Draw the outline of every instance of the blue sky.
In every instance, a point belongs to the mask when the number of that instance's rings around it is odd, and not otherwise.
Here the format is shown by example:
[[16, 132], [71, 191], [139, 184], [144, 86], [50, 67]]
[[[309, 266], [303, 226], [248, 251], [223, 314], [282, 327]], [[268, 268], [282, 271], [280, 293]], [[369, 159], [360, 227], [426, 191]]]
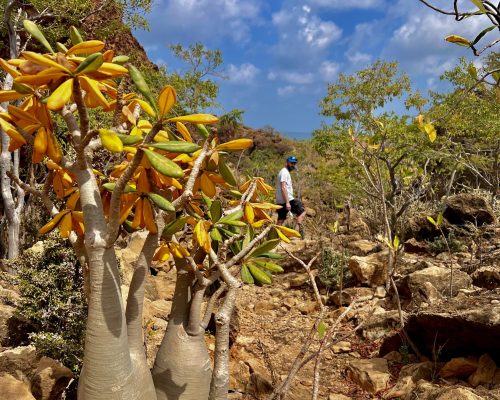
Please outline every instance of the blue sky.
[[[401, 70], [409, 74], [415, 86], [425, 93], [430, 89], [435, 90], [443, 87], [438, 75], [454, 65], [460, 56], [470, 56], [468, 49], [443, 41], [447, 35], [456, 34], [472, 38], [482, 29], [483, 21], [471, 19], [464, 23], [456, 23], [453, 18], [438, 14], [430, 10], [417, 0], [238, 0], [155, 0], [152, 11], [147, 17], [151, 30], [133, 32], [154, 62], [166, 65], [168, 71], [182, 71], [185, 67], [174, 58], [167, 45], [178, 43], [188, 45], [201, 40], [208, 48], [221, 50], [224, 58], [224, 72], [230, 79], [219, 81], [220, 91], [221, 114], [235, 108], [245, 109], [244, 123], [256, 129], [268, 125], [290, 136], [306, 137], [326, 119], [319, 115], [319, 101], [326, 95], [327, 83], [335, 81], [339, 73], [351, 73], [368, 65], [376, 59], [399, 61]], [[435, 0], [434, 4], [449, 8], [452, 0]], [[462, 0], [470, 8], [470, 0]]]

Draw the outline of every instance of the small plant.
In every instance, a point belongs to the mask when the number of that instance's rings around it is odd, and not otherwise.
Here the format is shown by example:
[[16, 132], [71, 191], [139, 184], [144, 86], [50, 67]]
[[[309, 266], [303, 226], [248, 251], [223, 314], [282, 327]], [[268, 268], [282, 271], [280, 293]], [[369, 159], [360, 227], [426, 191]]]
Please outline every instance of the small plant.
[[428, 243], [429, 251], [435, 254], [443, 253], [448, 251], [447, 244], [448, 241], [449, 250], [451, 253], [455, 253], [463, 251], [464, 247], [460, 240], [458, 240], [453, 232], [450, 232], [446, 238], [446, 240], [441, 236], [437, 238], [433, 241]]
[[348, 261], [349, 257], [346, 252], [339, 252], [335, 251], [331, 248], [324, 248], [321, 252], [319, 262], [319, 272], [318, 276], [321, 282], [328, 288], [333, 288], [340, 286], [341, 282], [347, 278], [348, 268]]
[[43, 242], [43, 251], [28, 250], [20, 257], [19, 285], [21, 297], [18, 312], [29, 321], [37, 330], [29, 335], [30, 341], [37, 349], [42, 354], [58, 360], [71, 369], [77, 377], [80, 371], [83, 354], [83, 347], [87, 310], [83, 290], [83, 278], [78, 269], [78, 265], [73, 250], [66, 242], [50, 238]]

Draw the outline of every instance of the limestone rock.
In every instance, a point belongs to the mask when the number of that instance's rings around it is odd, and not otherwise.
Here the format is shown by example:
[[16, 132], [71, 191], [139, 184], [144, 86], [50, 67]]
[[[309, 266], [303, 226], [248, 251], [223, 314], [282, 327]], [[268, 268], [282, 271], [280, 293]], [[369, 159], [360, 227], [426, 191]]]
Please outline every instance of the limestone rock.
[[329, 394], [328, 400], [352, 400], [351, 397], [346, 396], [342, 394]]
[[376, 253], [364, 257], [356, 256], [351, 257], [349, 261], [349, 268], [354, 277], [362, 284], [366, 284], [373, 287], [384, 285], [387, 277], [387, 270], [388, 250]]
[[446, 203], [446, 207], [443, 216], [452, 224], [463, 225], [468, 222], [472, 223], [476, 223], [480, 226], [486, 224], [492, 224], [495, 220], [495, 216], [493, 211], [484, 198], [472, 193], [461, 193], [448, 197]]
[[373, 289], [369, 288], [359, 287], [352, 287], [350, 288], [346, 288], [341, 291], [336, 291], [330, 295], [330, 299], [336, 306], [349, 305], [354, 299], [367, 298], [371, 298], [373, 295]]
[[434, 367], [431, 361], [427, 361], [419, 363], [412, 364], [408, 364], [403, 366], [400, 371], [399, 377], [410, 377], [415, 383], [423, 379], [428, 381], [432, 380], [433, 369]]
[[380, 250], [380, 245], [369, 240], [361, 239], [353, 242], [349, 242], [347, 246], [351, 253], [352, 254], [360, 256], [365, 256], [378, 250]]
[[309, 277], [307, 273], [296, 273], [294, 274], [290, 274], [290, 279], [289, 277], [288, 282], [289, 288], [298, 288], [304, 285], [309, 282]]
[[[364, 321], [363, 335], [366, 339], [373, 340], [382, 338], [390, 334], [400, 326], [400, 318], [397, 310], [393, 310], [387, 311], [381, 307], [377, 307], [370, 313], [365, 315], [361, 314], [360, 319]], [[403, 311], [403, 318], [405, 318], [405, 314]]]
[[375, 394], [382, 390], [386, 389], [389, 382], [390, 376], [388, 368], [387, 360], [380, 358], [374, 358], [372, 359], [363, 359], [351, 361], [348, 369], [348, 373], [351, 379], [355, 382], [362, 388], [372, 394]]
[[9, 338], [9, 321], [14, 314], [16, 308], [0, 303], [0, 345], [4, 344]]
[[25, 383], [15, 378], [12, 375], [6, 374], [1, 376], [0, 377], [0, 399], [10, 400], [35, 400], [35, 397], [31, 393], [29, 386]]
[[492, 358], [488, 354], [484, 354], [479, 358], [477, 370], [470, 376], [468, 380], [469, 384], [473, 387], [483, 384], [488, 384], [492, 382], [495, 375], [496, 369], [496, 365]]
[[483, 398], [477, 395], [469, 390], [462, 387], [455, 387], [447, 389], [440, 392], [434, 400], [483, 400]]
[[[450, 271], [448, 268], [441, 268], [436, 266], [432, 266], [415, 272], [409, 275], [405, 281], [405, 291], [412, 296], [418, 295], [427, 282], [432, 284], [437, 290], [441, 294], [449, 295]], [[452, 291], [455, 295], [460, 289], [469, 288], [472, 284], [472, 280], [469, 275], [464, 272], [454, 268], [453, 275]]]
[[33, 372], [36, 368], [38, 360], [38, 357], [34, 346], [22, 346], [0, 352], [0, 371], [7, 373], [18, 379], [28, 381], [33, 374]]
[[331, 349], [333, 353], [337, 354], [340, 353], [350, 352], [352, 348], [351, 343], [346, 341], [341, 341], [333, 345]]
[[457, 377], [462, 378], [467, 377], [476, 371], [478, 367], [478, 360], [474, 357], [458, 357], [452, 359], [445, 364], [441, 369], [439, 374], [444, 378]]
[[412, 376], [403, 376], [405, 377], [400, 377], [396, 383], [383, 398], [387, 399], [402, 399], [407, 397], [415, 387], [415, 383], [411, 377]]
[[418, 240], [414, 238], [411, 238], [404, 242], [404, 249], [406, 253], [424, 254], [428, 252], [428, 249], [426, 243], [422, 241], [418, 241]]
[[155, 288], [155, 290], [158, 295], [158, 299], [164, 299], [162, 300], [172, 301], [175, 289], [175, 271], [171, 271], [167, 272], [161, 271], [155, 276], [150, 276], [148, 280], [150, 280]]
[[70, 369], [53, 359], [46, 357], [42, 357], [39, 362], [33, 378], [32, 379], [32, 394], [39, 400], [58, 400], [71, 379], [73, 378], [73, 374]]

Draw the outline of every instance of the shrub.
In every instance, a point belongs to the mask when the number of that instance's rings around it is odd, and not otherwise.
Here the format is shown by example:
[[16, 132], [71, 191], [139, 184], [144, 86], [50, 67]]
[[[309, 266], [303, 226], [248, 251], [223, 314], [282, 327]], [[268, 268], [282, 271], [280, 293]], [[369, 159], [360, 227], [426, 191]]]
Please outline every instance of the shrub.
[[43, 242], [43, 251], [30, 249], [24, 252], [20, 258], [19, 273], [19, 287], [21, 297], [18, 312], [34, 326], [36, 331], [29, 335], [30, 340], [40, 353], [60, 361], [78, 375], [81, 367], [87, 310], [83, 288], [83, 277], [78, 263], [72, 249], [66, 241], [50, 238]]
[[[442, 253], [448, 251], [446, 241], [441, 235], [429, 243], [428, 248], [431, 253], [436, 254]], [[455, 253], [460, 252], [464, 250], [464, 246], [460, 240], [458, 240], [453, 232], [450, 232], [447, 238], [449, 249], [451, 253]]]
[[321, 282], [328, 288], [336, 288], [343, 280], [343, 286], [345, 286], [345, 282], [353, 278], [352, 277], [348, 268], [348, 262], [349, 256], [344, 252], [335, 251], [331, 248], [323, 248], [320, 255], [318, 276]]

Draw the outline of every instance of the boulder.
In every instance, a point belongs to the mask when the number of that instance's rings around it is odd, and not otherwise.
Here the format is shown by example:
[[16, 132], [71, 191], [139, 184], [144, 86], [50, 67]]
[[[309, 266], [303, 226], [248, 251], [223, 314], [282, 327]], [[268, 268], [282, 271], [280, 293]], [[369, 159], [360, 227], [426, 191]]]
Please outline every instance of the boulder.
[[[311, 259], [321, 252], [321, 249], [331, 245], [330, 238], [319, 237], [312, 240], [294, 240], [283, 246], [290, 252], [307, 264]], [[275, 250], [283, 255], [283, 259], [278, 262], [286, 271], [298, 271], [303, 272], [304, 270], [301, 264], [284, 252], [280, 247]]]
[[354, 277], [358, 280], [359, 283], [368, 285], [374, 287], [385, 284], [387, 277], [387, 270], [388, 250], [380, 252], [363, 257], [359, 256], [354, 256], [349, 259], [349, 268]]
[[32, 395], [29, 387], [26, 383], [15, 378], [12, 375], [6, 374], [0, 376], [0, 399], [9, 400], [36, 400], [34, 396]]
[[388, 367], [387, 360], [380, 358], [375, 358], [371, 359], [351, 360], [348, 367], [348, 376], [362, 388], [372, 394], [375, 394], [386, 389], [390, 379], [390, 375]]
[[462, 387], [455, 387], [451, 388], [447, 388], [440, 391], [434, 399], [437, 400], [483, 400], [483, 398], [479, 396], [467, 389]]
[[495, 222], [495, 216], [493, 211], [484, 198], [478, 195], [471, 193], [461, 193], [449, 197], [446, 201], [446, 207], [443, 214], [447, 221], [455, 225], [463, 225], [469, 222], [481, 226], [487, 224], [491, 224]]
[[38, 361], [38, 357], [34, 346], [22, 346], [6, 350], [0, 353], [0, 371], [7, 373], [20, 380], [29, 381], [37, 367]]
[[341, 291], [336, 291], [330, 295], [330, 299], [336, 306], [349, 305], [355, 299], [360, 299], [364, 298], [365, 299], [373, 297], [374, 293], [373, 289], [369, 288], [359, 287], [349, 287], [351, 288], [346, 288]]
[[2, 304], [0, 302], [0, 345], [6, 345], [6, 343], [9, 339], [10, 334], [9, 333], [9, 321], [14, 314], [15, 308], [8, 305]]
[[345, 231], [350, 234], [357, 234], [363, 237], [370, 236], [371, 233], [368, 224], [364, 220], [360, 212], [355, 209], [346, 208], [342, 216], [339, 221], [340, 225], [345, 228]]
[[[381, 307], [376, 307], [374, 310], [367, 314], [361, 314], [359, 320], [362, 320], [364, 324], [362, 333], [364, 338], [371, 340], [379, 339], [389, 335], [399, 328], [400, 322], [399, 312], [396, 310], [387, 311]], [[406, 319], [406, 314], [403, 310], [403, 319]]]
[[[450, 290], [450, 269], [433, 266], [411, 273], [403, 282], [403, 287], [401, 291], [401, 295], [408, 295], [412, 297], [422, 295], [425, 297], [430, 294], [426, 288], [426, 283], [431, 283], [434, 288], [436, 288], [439, 293], [443, 295], [449, 296]], [[453, 273], [452, 292], [455, 296], [459, 290], [459, 289], [470, 288], [472, 284], [472, 280], [469, 275], [464, 272], [454, 268]]]
[[406, 253], [423, 254], [427, 253], [428, 249], [427, 244], [423, 241], [419, 241], [415, 238], [411, 238], [407, 240], [406, 240], [404, 244], [404, 249]]
[[[426, 310], [410, 315], [406, 321], [405, 327], [407, 333], [421, 354], [432, 359], [438, 348], [441, 360], [448, 360], [469, 355], [477, 357], [486, 353], [490, 355], [498, 365], [500, 361], [500, 304], [491, 304], [492, 299], [498, 299], [500, 291], [494, 292], [487, 292], [480, 290], [467, 294], [461, 292], [455, 297], [447, 300], [445, 305], [441, 302], [429, 306]], [[400, 334], [396, 333], [384, 339], [381, 345], [379, 355], [382, 357], [389, 352], [398, 350], [403, 344]]]
[[414, 238], [419, 241], [432, 239], [440, 235], [439, 230], [432, 224], [426, 219], [432, 212], [420, 212], [422, 213], [417, 213], [410, 217], [404, 227], [404, 237], [410, 238]]
[[473, 284], [476, 286], [485, 288], [491, 290], [495, 288], [500, 287], [500, 265], [495, 266], [488, 266], [482, 267], [473, 272], [472, 276]]
[[483, 384], [488, 384], [492, 383], [497, 367], [495, 361], [487, 354], [483, 354], [479, 359], [478, 363], [477, 368], [474, 373], [470, 376], [468, 380], [469, 384], [473, 387]]
[[432, 379], [433, 371], [434, 367], [433, 363], [429, 361], [424, 362], [404, 365], [400, 371], [399, 378], [406, 377], [410, 377], [415, 383], [422, 379], [424, 380], [431, 381]]
[[365, 256], [376, 251], [380, 250], [381, 245], [368, 240], [362, 239], [350, 242], [349, 242], [347, 246], [351, 254], [361, 256]]
[[475, 372], [478, 367], [478, 360], [474, 357], [458, 357], [452, 359], [445, 364], [440, 370], [439, 375], [444, 378], [449, 378], [454, 377], [461, 378], [465, 378]]
[[57, 361], [47, 357], [42, 357], [39, 362], [33, 378], [31, 379], [32, 385], [32, 394], [39, 400], [59, 400], [64, 390], [67, 386], [69, 382], [73, 377], [71, 370]]

